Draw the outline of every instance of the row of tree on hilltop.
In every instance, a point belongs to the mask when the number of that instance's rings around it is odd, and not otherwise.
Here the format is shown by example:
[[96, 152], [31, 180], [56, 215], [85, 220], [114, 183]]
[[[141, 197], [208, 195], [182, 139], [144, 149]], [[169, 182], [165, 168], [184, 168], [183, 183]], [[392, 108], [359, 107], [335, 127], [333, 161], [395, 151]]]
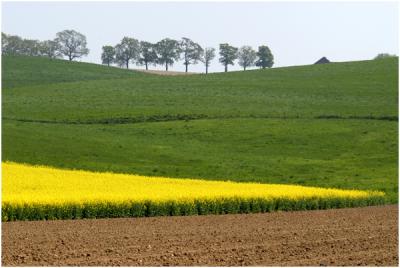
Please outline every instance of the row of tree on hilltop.
[[70, 61], [83, 56], [88, 55], [89, 51], [87, 44], [86, 38], [84, 35], [73, 30], [65, 30], [56, 34], [56, 38], [52, 40], [39, 41], [39, 40], [24, 39], [15, 35], [8, 35], [2, 32], [2, 55], [13, 55], [36, 56], [45, 56], [51, 58], [60, 58], [67, 57]]
[[[187, 73], [190, 65], [203, 62], [207, 73], [212, 60], [216, 57], [215, 48], [207, 47], [203, 49], [199, 44], [184, 36], [180, 41], [166, 38], [154, 44], [146, 41], [140, 41], [134, 38], [124, 37], [119, 44], [112, 46], [108, 45], [104, 46], [101, 57], [102, 63], [108, 65], [115, 64], [120, 67], [124, 67], [129, 68], [129, 63], [134, 63], [145, 66], [147, 71], [149, 66], [159, 64], [164, 65], [166, 70], [177, 61], [182, 60]], [[73, 30], [65, 30], [56, 34], [56, 38], [52, 40], [41, 41], [37, 40], [25, 39], [15, 35], [8, 35], [2, 32], [2, 55], [10, 55], [45, 56], [51, 58], [62, 58], [67, 57], [70, 61], [83, 56], [88, 55], [89, 51], [85, 35]], [[253, 66], [257, 66], [261, 68], [268, 68], [272, 67], [274, 58], [268, 46], [259, 46], [258, 51], [256, 51], [249, 46], [243, 46], [238, 48], [225, 43], [219, 45], [219, 60], [225, 67], [227, 73], [229, 65], [233, 65], [236, 60], [243, 69]]]
[[[215, 58], [215, 48], [209, 47], [203, 48], [197, 43], [188, 38], [184, 37], [180, 41], [166, 38], [154, 44], [146, 41], [140, 41], [136, 39], [128, 37], [124, 37], [119, 44], [112, 46], [109, 45], [103, 46], [102, 59], [102, 63], [109, 66], [114, 63], [121, 67], [129, 68], [129, 63], [134, 63], [145, 66], [146, 70], [148, 70], [149, 65], [164, 65], [166, 70], [178, 60], [182, 60], [185, 67], [185, 71], [188, 72], [189, 65], [196, 64], [203, 61], [207, 73], [212, 60]], [[220, 56], [219, 60], [225, 67], [227, 73], [229, 65], [233, 65], [235, 60], [238, 60], [239, 65], [245, 70], [249, 67], [254, 66], [258, 66], [262, 68], [272, 67], [273, 63], [273, 56], [270, 50], [267, 46], [260, 46], [257, 52], [249, 46], [244, 46], [237, 48], [225, 43], [219, 45], [219, 52]]]

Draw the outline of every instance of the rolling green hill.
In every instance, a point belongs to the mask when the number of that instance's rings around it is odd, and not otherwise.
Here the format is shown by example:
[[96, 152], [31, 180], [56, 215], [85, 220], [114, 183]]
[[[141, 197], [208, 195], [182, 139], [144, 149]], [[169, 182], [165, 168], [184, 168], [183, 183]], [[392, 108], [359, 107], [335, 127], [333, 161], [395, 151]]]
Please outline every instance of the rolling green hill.
[[385, 191], [392, 202], [397, 202], [398, 94], [398, 59], [392, 59], [293, 67], [191, 76], [159, 76], [89, 64], [30, 57], [3, 57], [2, 121], [3, 160], [48, 165], [59, 167], [178, 177], [284, 183], [345, 188], [376, 189]]
[[13, 56], [2, 56], [2, 82], [3, 88], [11, 88], [23, 86], [27, 86], [49, 84], [64, 82], [81, 81], [105, 79], [128, 78], [134, 76], [145, 76], [145, 74], [141, 72], [137, 72], [116, 68], [109, 68], [100, 65], [87, 63], [71, 62], [64, 60], [53, 60], [43, 57]]

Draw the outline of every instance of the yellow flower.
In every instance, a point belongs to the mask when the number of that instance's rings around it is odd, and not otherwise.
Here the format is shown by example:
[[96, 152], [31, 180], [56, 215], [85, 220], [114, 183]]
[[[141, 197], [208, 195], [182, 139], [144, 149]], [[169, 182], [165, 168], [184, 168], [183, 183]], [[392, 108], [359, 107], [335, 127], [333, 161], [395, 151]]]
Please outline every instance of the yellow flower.
[[[333, 203], [339, 200], [368, 200], [369, 204], [374, 200], [383, 201], [384, 193], [375, 191], [345, 190], [289, 185], [250, 183], [242, 183], [227, 181], [212, 181], [193, 179], [181, 179], [121, 174], [93, 172], [76, 170], [65, 170], [42, 166], [33, 166], [7, 162], [2, 164], [2, 195], [3, 213], [8, 214], [7, 209], [24, 206], [60, 207], [64, 205], [73, 206], [89, 204], [145, 204], [149, 202], [153, 204], [165, 204], [173, 202], [175, 204], [191, 204], [202, 201], [208, 202], [224, 200], [264, 200], [271, 203], [277, 200], [285, 200], [294, 206], [297, 201], [311, 200], [328, 201], [332, 204], [327, 207], [336, 207]], [[9, 221], [10, 215], [5, 215]]]

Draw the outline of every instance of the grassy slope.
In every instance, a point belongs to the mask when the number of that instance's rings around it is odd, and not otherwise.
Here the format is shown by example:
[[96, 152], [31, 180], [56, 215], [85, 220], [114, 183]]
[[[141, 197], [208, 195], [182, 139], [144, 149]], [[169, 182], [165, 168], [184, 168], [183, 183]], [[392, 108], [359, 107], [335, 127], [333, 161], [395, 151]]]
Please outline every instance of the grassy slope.
[[[153, 75], [137, 75], [131, 78], [53, 84], [14, 88], [10, 89], [5, 86], [3, 97], [4, 116], [19, 119], [65, 121], [104, 121], [122, 118], [133, 120], [138, 117], [147, 116], [165, 117], [180, 114], [196, 117], [204, 115], [215, 117], [262, 116], [263, 117], [294, 117], [309, 118], [326, 115], [351, 116], [397, 116], [397, 61], [391, 60], [342, 63], [319, 66], [307, 66], [222, 74], [169, 77]], [[123, 70], [110, 68], [111, 73]], [[69, 67], [70, 62], [61, 62]], [[8, 68], [6, 65], [3, 72], [7, 73]], [[100, 80], [105, 76], [99, 76]]]
[[49, 60], [48, 58], [36, 57], [35, 58], [22, 56], [2, 56], [2, 84], [3, 88], [12, 88], [16, 87], [59, 83], [61, 82], [84, 81], [90, 80], [123, 78], [145, 76], [145, 74], [141, 72], [136, 72], [128, 70], [123, 70], [116, 68], [109, 68], [95, 64], [85, 63], [71, 62], [63, 60]]
[[[54, 166], [95, 170], [107, 170], [148, 175], [288, 183], [349, 188], [378, 189], [386, 191], [392, 201], [397, 200], [397, 121], [370, 120], [314, 119], [319, 116], [333, 115], [345, 117], [354, 116], [397, 116], [397, 59], [284, 68], [220, 74], [173, 77], [139, 74], [131, 77], [132, 72], [87, 64], [74, 63], [78, 70], [64, 73], [57, 71], [52, 75], [51, 70], [61, 70], [72, 63], [62, 61], [52, 61], [36, 58], [3, 59], [3, 80], [12, 77], [11, 71], [24, 73], [13, 60], [19, 61], [19, 66], [45, 66], [51, 76], [64, 83], [46, 84], [52, 81], [41, 76], [41, 72], [34, 72], [32, 86], [25, 86], [31, 82], [21, 79], [18, 87], [11, 87], [12, 82], [3, 83], [3, 119], [3, 143], [3, 159], [21, 162], [48, 164]], [[89, 74], [90, 67], [94, 70], [89, 81], [80, 75], [85, 68]], [[109, 75], [97, 75], [95, 68], [110, 71]], [[113, 124], [157, 120], [166, 122], [145, 122], [134, 124]], [[44, 123], [39, 121], [64, 122], [60, 124]], [[202, 120], [180, 120], [186, 118], [197, 118]], [[69, 123], [97, 123], [93, 124], [64, 124]], [[50, 67], [54, 64], [59, 65], [59, 69]]]

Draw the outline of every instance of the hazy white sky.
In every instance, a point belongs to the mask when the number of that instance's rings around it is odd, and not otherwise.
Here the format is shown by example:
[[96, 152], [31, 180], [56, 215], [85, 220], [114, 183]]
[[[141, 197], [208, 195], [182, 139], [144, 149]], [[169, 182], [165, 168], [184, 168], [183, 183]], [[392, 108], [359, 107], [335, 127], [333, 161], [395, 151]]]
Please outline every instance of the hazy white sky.
[[[90, 52], [82, 61], [100, 63], [101, 47], [105, 45], [115, 45], [125, 36], [152, 42], [156, 42], [166, 37], [177, 39], [187, 36], [204, 47], [209, 46], [217, 48], [220, 43], [228, 43], [235, 46], [249, 45], [256, 49], [259, 45], [269, 45], [275, 58], [275, 67], [283, 66], [311, 64], [323, 56], [333, 61], [347, 61], [369, 59], [382, 52], [398, 54], [398, 3], [378, 1], [376, 2], [267, 2], [196, 2], [50, 2], [2, 2], [2, 31], [8, 34], [15, 34], [25, 38], [44, 40], [55, 38], [56, 33], [65, 29], [74, 29], [86, 35]], [[217, 56], [211, 66], [210, 71], [224, 71]], [[204, 72], [204, 65], [189, 66], [189, 71]], [[184, 70], [183, 62], [178, 62], [170, 70]], [[236, 63], [230, 70], [241, 68]]]

